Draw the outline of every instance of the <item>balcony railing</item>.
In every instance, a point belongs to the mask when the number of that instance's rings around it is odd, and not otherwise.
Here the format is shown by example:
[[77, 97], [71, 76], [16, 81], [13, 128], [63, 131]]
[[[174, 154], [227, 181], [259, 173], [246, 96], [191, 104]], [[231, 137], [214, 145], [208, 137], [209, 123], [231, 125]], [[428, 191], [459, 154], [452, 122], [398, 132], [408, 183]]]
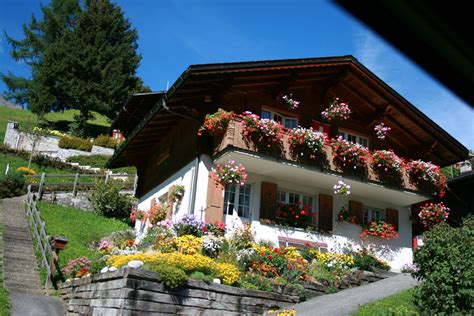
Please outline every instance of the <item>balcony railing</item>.
[[[367, 166], [367, 173], [363, 176], [359, 176], [342, 172], [336, 166], [333, 160], [333, 152], [331, 146], [325, 145], [325, 152], [327, 160], [327, 164], [320, 166], [321, 172], [340, 175], [361, 181], [374, 183], [388, 187], [412, 191], [418, 191], [417, 187], [410, 183], [406, 170], [403, 169], [399, 185], [394, 185], [385, 181], [381, 181], [372, 167], [372, 163], [371, 158], [366, 162]], [[212, 154], [217, 155], [221, 152], [230, 147], [241, 149], [252, 152], [259, 152], [259, 150], [254, 148], [251, 144], [247, 145], [242, 135], [242, 119], [237, 117], [230, 121], [227, 128], [221, 136], [215, 136], [215, 143]], [[273, 157], [284, 161], [284, 160], [298, 164], [304, 165], [306, 164], [295, 161], [290, 154], [290, 145], [288, 139], [288, 132], [284, 130], [282, 139], [283, 149], [281, 156]], [[264, 156], [269, 155], [260, 153]]]

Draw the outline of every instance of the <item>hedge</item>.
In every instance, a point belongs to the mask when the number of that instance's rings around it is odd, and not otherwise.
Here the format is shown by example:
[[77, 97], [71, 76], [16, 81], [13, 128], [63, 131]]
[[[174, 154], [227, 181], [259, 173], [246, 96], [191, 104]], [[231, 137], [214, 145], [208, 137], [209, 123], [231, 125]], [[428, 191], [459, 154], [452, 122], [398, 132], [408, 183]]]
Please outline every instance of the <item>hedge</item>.
[[93, 144], [87, 139], [77, 138], [79, 137], [68, 136], [64, 136], [66, 137], [61, 137], [59, 142], [58, 145], [60, 148], [69, 149], [73, 149], [91, 152]]

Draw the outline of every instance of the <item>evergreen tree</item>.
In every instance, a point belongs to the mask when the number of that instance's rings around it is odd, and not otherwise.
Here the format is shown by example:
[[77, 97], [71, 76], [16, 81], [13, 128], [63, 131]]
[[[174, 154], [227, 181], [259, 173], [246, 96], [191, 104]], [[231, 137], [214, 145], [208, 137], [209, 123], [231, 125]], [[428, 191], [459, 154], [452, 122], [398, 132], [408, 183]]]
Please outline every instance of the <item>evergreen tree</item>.
[[[24, 40], [16, 40], [6, 34], [7, 40], [12, 47], [11, 55], [14, 60], [24, 62], [31, 68], [32, 74], [32, 79], [16, 76], [9, 72], [8, 74], [0, 74], [0, 79], [2, 79], [8, 88], [6, 95], [8, 99], [14, 99], [16, 103], [24, 105], [30, 103], [30, 91], [34, 85], [38, 84], [34, 75], [41, 66], [42, 62], [43, 53], [46, 48], [61, 39], [64, 34], [73, 28], [76, 19], [81, 10], [78, 0], [52, 0], [49, 6], [41, 8], [43, 19], [38, 21], [33, 14], [30, 24], [23, 24]], [[31, 103], [30, 108], [35, 107]]]
[[[86, 0], [83, 10], [78, 13], [64, 15], [64, 11], [54, 9], [58, 1], [53, 1], [50, 9], [43, 8], [44, 20], [39, 22], [33, 19], [29, 26], [25, 28], [25, 41], [10, 40], [14, 54], [26, 48], [23, 58], [30, 58], [32, 69], [32, 79], [27, 85], [27, 98], [30, 109], [40, 115], [52, 110], [57, 111], [68, 109], [76, 109], [81, 112], [71, 127], [76, 134], [82, 135], [86, 134], [87, 120], [92, 119], [92, 110], [113, 119], [130, 94], [147, 89], [136, 75], [136, 70], [142, 57], [136, 53], [138, 35], [119, 7], [108, 0]], [[36, 37], [26, 35], [38, 29], [37, 24], [45, 25], [41, 29], [40, 43], [36, 45]], [[9, 87], [12, 92], [20, 86], [13, 76], [3, 76], [3, 80], [13, 82]], [[59, 17], [54, 17], [57, 11], [63, 12]], [[31, 53], [31, 59], [26, 53]]]

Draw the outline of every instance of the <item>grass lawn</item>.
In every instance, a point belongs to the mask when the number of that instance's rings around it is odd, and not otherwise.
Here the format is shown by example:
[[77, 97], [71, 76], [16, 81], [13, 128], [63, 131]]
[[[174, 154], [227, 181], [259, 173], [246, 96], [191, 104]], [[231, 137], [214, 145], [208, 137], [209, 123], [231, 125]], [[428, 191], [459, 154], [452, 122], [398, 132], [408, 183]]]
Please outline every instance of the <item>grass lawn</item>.
[[[9, 172], [13, 172], [19, 167], [28, 167], [28, 160], [18, 156], [12, 154], [4, 153], [0, 153], [0, 173], [2, 176], [5, 172], [7, 164], [10, 164]], [[32, 163], [31, 167], [39, 174], [44, 172], [47, 173], [62, 173], [60, 174], [69, 173], [75, 173], [70, 170], [63, 170], [51, 167], [47, 167]]]
[[45, 221], [47, 234], [50, 236], [61, 236], [66, 237], [69, 241], [66, 250], [60, 252], [60, 259], [59, 261], [61, 268], [65, 266], [69, 260], [80, 257], [87, 256], [91, 259], [98, 253], [88, 247], [93, 242], [98, 241], [102, 238], [114, 232], [130, 229], [130, 226], [118, 220], [108, 218], [89, 212], [83, 211], [73, 208], [50, 204], [38, 201], [37, 205], [43, 220]]
[[[3, 282], [3, 240], [2, 236], [3, 230], [3, 224], [4, 223], [0, 222], [0, 316], [9, 315], [10, 315], [10, 305], [8, 297], [8, 293], [4, 287]], [[2, 202], [0, 200], [0, 209], [2, 208], [1, 204]], [[0, 217], [2, 216], [0, 212]]]
[[[28, 110], [18, 109], [13, 109], [4, 107], [0, 107], [0, 141], [3, 143], [7, 122], [10, 120], [20, 122], [20, 128], [25, 127], [33, 127], [37, 126], [37, 116]], [[53, 112], [46, 115], [46, 119], [51, 123], [51, 128], [66, 132], [68, 131], [68, 124], [74, 121], [74, 115], [78, 114], [79, 110], [67, 110], [63, 112]], [[110, 123], [106, 117], [97, 113], [93, 112], [95, 118], [89, 121], [92, 137], [102, 133], [107, 133]]]
[[406, 290], [399, 293], [381, 300], [375, 302], [361, 307], [354, 315], [356, 316], [389, 315], [398, 315], [402, 316], [415, 315], [420, 315], [420, 314], [415, 306], [412, 301], [412, 290]]

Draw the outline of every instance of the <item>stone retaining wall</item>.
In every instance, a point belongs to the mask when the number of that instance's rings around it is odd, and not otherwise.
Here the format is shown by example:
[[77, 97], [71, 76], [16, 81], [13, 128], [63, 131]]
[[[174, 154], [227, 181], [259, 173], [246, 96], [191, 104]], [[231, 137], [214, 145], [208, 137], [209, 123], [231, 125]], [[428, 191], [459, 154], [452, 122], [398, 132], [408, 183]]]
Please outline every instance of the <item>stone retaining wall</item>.
[[260, 315], [269, 309], [276, 309], [297, 303], [299, 299], [296, 290], [282, 287], [278, 288], [278, 293], [251, 290], [216, 284], [207, 284], [201, 281], [189, 280], [185, 286], [173, 290], [165, 288], [159, 281], [157, 274], [149, 271], [130, 268], [123, 268], [113, 272], [104, 273], [67, 282], [60, 289], [60, 294], [65, 301], [70, 315], [162, 315], [166, 314], [181, 315]]
[[[72, 149], [67, 149], [59, 148], [58, 145], [60, 138], [55, 136], [40, 136], [38, 141], [37, 141], [35, 150], [37, 153], [55, 158], [58, 158], [63, 161], [72, 156], [85, 155], [87, 156], [92, 155], [114, 155], [114, 149], [93, 145], [90, 152]], [[7, 125], [4, 141], [4, 145], [8, 146], [9, 148], [27, 151], [31, 151], [37, 136], [28, 133], [22, 132], [19, 129], [18, 123], [14, 122], [8, 122]]]

